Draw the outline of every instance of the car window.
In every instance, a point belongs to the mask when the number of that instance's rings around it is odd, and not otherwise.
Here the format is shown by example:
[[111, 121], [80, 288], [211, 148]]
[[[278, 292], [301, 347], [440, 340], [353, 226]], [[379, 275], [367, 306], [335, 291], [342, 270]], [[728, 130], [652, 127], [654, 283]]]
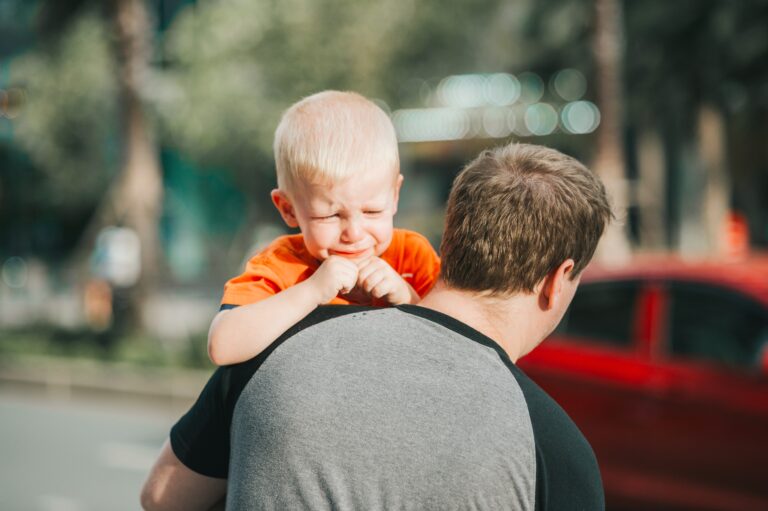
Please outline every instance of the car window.
[[724, 288], [707, 285], [677, 282], [670, 284], [671, 307], [670, 314], [669, 348], [672, 355], [714, 362], [729, 366], [758, 368], [761, 351], [768, 340], [768, 312], [757, 302], [746, 296]]
[[557, 329], [557, 333], [577, 340], [582, 339], [587, 341], [618, 346], [629, 347], [632, 343], [632, 333], [633, 321], [639, 286], [637, 282], [625, 281], [607, 282], [584, 283], [580, 285], [566, 314]]

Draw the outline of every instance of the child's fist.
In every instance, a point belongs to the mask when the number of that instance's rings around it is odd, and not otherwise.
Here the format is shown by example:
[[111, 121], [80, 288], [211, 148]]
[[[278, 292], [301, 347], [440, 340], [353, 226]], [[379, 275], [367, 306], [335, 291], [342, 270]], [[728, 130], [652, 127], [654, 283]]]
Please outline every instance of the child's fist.
[[373, 257], [360, 263], [359, 271], [357, 277], [357, 285], [372, 296], [379, 299], [383, 299], [392, 305], [396, 305], [406, 303], [414, 303], [418, 298], [415, 292], [407, 282], [387, 263], [379, 257]]
[[313, 283], [318, 293], [318, 304], [324, 304], [329, 302], [340, 293], [347, 293], [353, 289], [358, 279], [358, 267], [353, 261], [337, 256], [331, 256], [324, 260], [318, 269], [308, 280]]

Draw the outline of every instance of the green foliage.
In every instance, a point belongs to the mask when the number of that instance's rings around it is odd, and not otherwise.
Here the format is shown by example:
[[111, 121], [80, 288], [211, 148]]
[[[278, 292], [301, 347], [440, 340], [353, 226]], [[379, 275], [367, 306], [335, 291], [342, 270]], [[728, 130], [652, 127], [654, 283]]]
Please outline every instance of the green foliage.
[[[433, 85], [446, 75], [473, 72], [522, 71], [549, 59], [554, 67], [566, 59], [552, 57], [583, 35], [589, 9], [582, 1], [566, 0], [545, 5], [531, 0], [508, 3], [495, 0], [456, 0], [447, 4], [436, 0], [394, 0], [387, 2], [344, 0], [223, 0], [198, 2], [182, 10], [165, 33], [160, 55], [164, 66], [156, 66], [144, 84], [143, 96], [157, 115], [164, 145], [175, 148], [195, 162], [234, 170], [244, 184], [263, 186], [272, 176], [271, 153], [272, 136], [282, 110], [299, 98], [322, 89], [354, 89], [370, 97], [379, 98], [393, 107], [420, 105], [423, 99], [420, 86], [427, 81]], [[103, 17], [86, 9], [61, 35], [55, 49], [40, 48], [14, 63], [14, 79], [28, 87], [29, 101], [18, 130], [18, 139], [47, 177], [46, 193], [56, 192], [54, 201], [81, 203], [99, 195], [108, 180], [114, 163], [116, 103], [115, 68]]]
[[44, 196], [50, 207], [60, 211], [83, 208], [87, 204], [94, 205], [106, 187], [114, 165], [116, 101], [112, 63], [105, 28], [100, 19], [92, 14], [78, 19], [63, 35], [55, 46], [41, 47], [16, 59], [11, 66], [11, 83], [23, 86], [26, 91], [26, 102], [21, 115], [16, 120], [15, 139], [29, 156], [33, 164], [44, 176], [34, 193]]
[[[387, 2], [344, 0], [204, 0], [183, 8], [165, 33], [161, 52], [164, 65], [156, 68], [145, 83], [144, 95], [159, 115], [164, 143], [202, 163], [271, 175], [271, 135], [283, 109], [300, 97], [326, 88], [353, 89], [397, 107], [420, 104], [420, 85], [454, 73], [538, 70], [546, 74], [564, 67], [575, 67], [590, 75], [593, 2], [582, 0], [500, 2], [496, 0], [394, 0]], [[54, 48], [42, 47], [14, 62], [12, 79], [27, 86], [28, 104], [18, 121], [17, 138], [37, 165], [47, 173], [43, 192], [62, 205], [92, 198], [103, 190], [114, 161], [116, 104], [114, 66], [103, 16], [86, 10], [66, 29]], [[626, 79], [634, 116], [665, 96], [658, 91], [682, 90], [687, 101], [705, 99], [731, 104], [758, 96], [768, 68], [768, 33], [763, 29], [768, 10], [764, 1], [729, 2], [722, 0], [671, 2], [653, 0], [646, 2], [625, 2]]]
[[626, 2], [626, 83], [631, 117], [641, 119], [671, 108], [692, 110], [696, 105], [707, 103], [721, 107], [725, 111], [738, 111], [752, 103], [752, 107], [765, 108], [763, 85], [768, 79], [768, 33], [765, 29], [768, 18], [768, 3], [763, 0], [747, 0], [736, 2], [721, 0], [665, 2], [661, 0], [641, 2]]
[[[409, 88], [415, 79], [438, 79], [453, 73], [502, 70], [515, 59], [512, 50], [501, 63], [488, 58], [485, 50], [510, 33], [498, 34], [501, 25], [495, 21], [504, 4], [497, 0], [440, 2], [436, 1], [394, 0], [387, 2], [344, 0], [294, 0], [279, 2], [264, 0], [203, 2], [182, 12], [167, 33], [164, 55], [170, 65], [162, 74], [168, 93], [158, 96], [158, 106], [169, 140], [186, 154], [229, 166], [254, 168], [252, 161], [269, 161], [273, 133], [282, 111], [297, 99], [323, 89], [352, 89], [370, 97], [378, 98], [393, 106], [418, 102], [418, 86]], [[272, 173], [271, 165], [262, 165], [263, 172]], [[516, 12], [509, 11], [506, 19], [513, 18]]]
[[[247, 166], [271, 153], [272, 136], [282, 110], [298, 98], [325, 88], [354, 89], [371, 96], [379, 96], [387, 72], [397, 29], [409, 11], [391, 3], [293, 0], [285, 2], [231, 1], [206, 2], [182, 12], [169, 31], [165, 53], [171, 64], [164, 77], [173, 93], [158, 101], [158, 107], [170, 138], [182, 151], [203, 159], [236, 166]], [[395, 3], [406, 5], [411, 2], [401, 1]]]
[[[509, 3], [498, 0], [392, 0], [386, 3], [369, 0], [199, 0], [181, 9], [162, 36], [156, 64], [143, 83], [142, 95], [157, 119], [163, 146], [177, 150], [183, 158], [206, 167], [233, 171], [239, 184], [260, 197], [273, 182], [271, 147], [273, 131], [283, 110], [299, 98], [322, 89], [351, 89], [382, 100], [393, 108], [422, 106], [425, 89], [449, 74], [534, 70], [546, 77], [565, 67], [580, 69], [589, 79], [588, 96], [594, 99], [592, 44], [593, 0], [518, 0]], [[39, 46], [12, 62], [11, 83], [25, 86], [28, 98], [20, 116], [14, 120], [14, 137], [42, 179], [27, 188], [56, 212], [92, 210], [113, 175], [119, 145], [116, 70], [107, 21], [94, 2], [75, 0], [70, 5], [81, 5], [56, 34], [55, 44]], [[763, 0], [683, 0], [676, 2], [649, 0], [642, 2], [623, 1], [625, 37], [624, 72], [628, 120], [633, 124], [657, 124], [656, 116], [690, 117], [702, 102], [713, 103], [730, 112], [766, 111], [764, 84], [768, 78], [768, 3]], [[570, 137], [567, 143], [589, 146], [589, 139]]]
[[521, 0], [504, 4], [494, 18], [489, 40], [482, 49], [483, 53], [491, 55], [490, 64], [498, 69], [516, 72], [530, 70], [549, 72], [565, 68], [575, 68], [585, 71], [591, 68], [591, 33], [593, 18], [594, 1], [576, 0], [565, 0], [551, 1]]

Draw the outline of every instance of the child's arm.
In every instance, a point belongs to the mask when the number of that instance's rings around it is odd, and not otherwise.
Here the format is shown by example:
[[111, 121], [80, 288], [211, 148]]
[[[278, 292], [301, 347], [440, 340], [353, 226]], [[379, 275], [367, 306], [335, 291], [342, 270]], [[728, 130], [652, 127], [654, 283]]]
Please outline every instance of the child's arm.
[[376, 298], [386, 300], [390, 305], [413, 304], [418, 302], [420, 298], [416, 291], [385, 261], [378, 257], [373, 257], [360, 265], [357, 281], [359, 287]]
[[358, 274], [358, 267], [354, 262], [335, 256], [331, 256], [323, 262], [315, 273], [306, 280], [258, 302], [219, 312], [212, 322], [208, 337], [208, 351], [210, 359], [217, 365], [228, 365], [249, 360], [260, 353], [287, 330], [317, 307], [330, 301], [340, 292], [348, 292], [356, 285]]

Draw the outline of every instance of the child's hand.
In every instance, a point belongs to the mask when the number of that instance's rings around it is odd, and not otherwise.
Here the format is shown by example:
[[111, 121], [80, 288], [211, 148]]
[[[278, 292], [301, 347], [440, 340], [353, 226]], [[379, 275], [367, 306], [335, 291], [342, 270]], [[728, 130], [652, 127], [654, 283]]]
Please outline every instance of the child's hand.
[[357, 285], [373, 297], [386, 300], [389, 304], [394, 305], [409, 303], [413, 303], [419, 299], [411, 287], [391, 266], [379, 257], [373, 257], [360, 263], [359, 272], [357, 278]]
[[337, 256], [331, 256], [324, 260], [318, 269], [308, 280], [314, 286], [318, 293], [318, 304], [326, 304], [334, 298], [340, 293], [348, 293], [353, 289], [358, 279], [358, 266], [353, 261]]

